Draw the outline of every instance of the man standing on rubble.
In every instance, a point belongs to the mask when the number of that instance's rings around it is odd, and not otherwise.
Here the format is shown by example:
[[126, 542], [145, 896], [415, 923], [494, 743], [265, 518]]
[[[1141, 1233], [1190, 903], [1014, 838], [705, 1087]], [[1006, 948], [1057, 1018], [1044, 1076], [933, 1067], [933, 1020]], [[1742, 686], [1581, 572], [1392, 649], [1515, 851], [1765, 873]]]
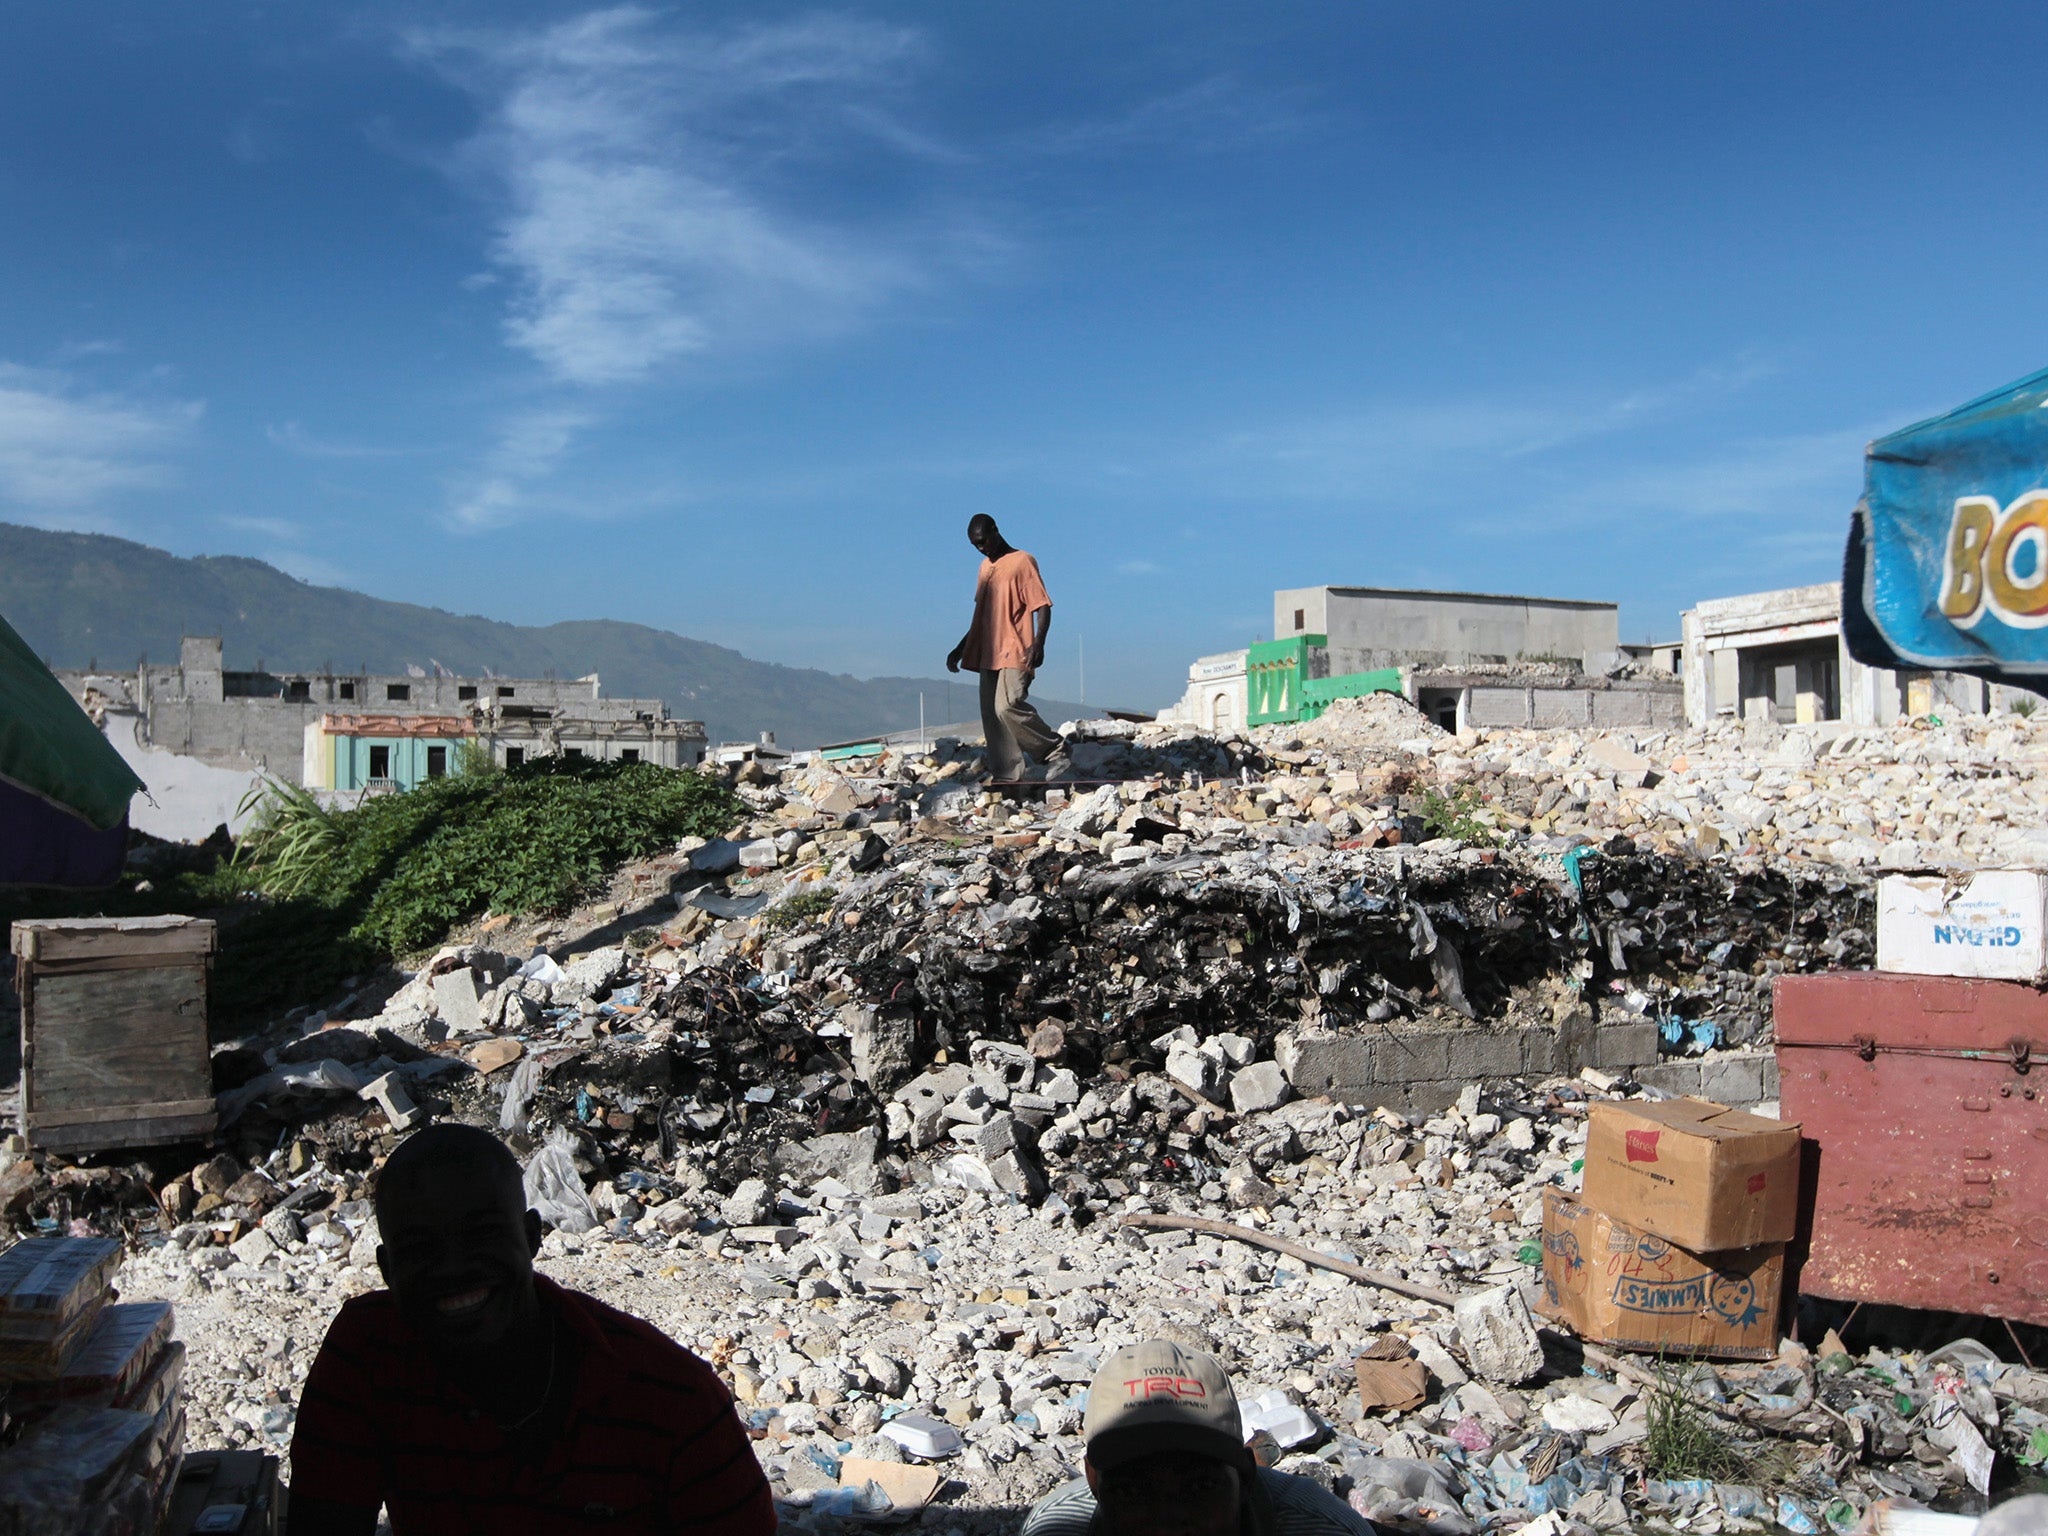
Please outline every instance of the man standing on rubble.
[[968, 523], [968, 540], [982, 555], [970, 628], [946, 659], [948, 671], [973, 670], [980, 676], [980, 707], [991, 776], [1000, 783], [1023, 780], [1027, 761], [1046, 765], [1046, 779], [1069, 777], [1072, 765], [1069, 747], [1028, 702], [1029, 685], [1043, 664], [1052, 606], [1034, 557], [1007, 544], [992, 516], [976, 513]]
[[1214, 1357], [1161, 1339], [1124, 1347], [1104, 1362], [1091, 1383], [1084, 1419], [1084, 1476], [1055, 1489], [1031, 1508], [1020, 1536], [1374, 1536], [1374, 1526], [1312, 1480], [1258, 1467], [1245, 1442], [1237, 1403], [1228, 1377]]
[[534, 1274], [541, 1218], [526, 1206], [520, 1167], [502, 1141], [475, 1127], [443, 1123], [415, 1133], [386, 1163], [377, 1183], [378, 1263], [390, 1289], [349, 1300], [331, 1325], [305, 1383], [292, 1443], [291, 1536], [372, 1536], [382, 1506], [397, 1536], [519, 1536], [588, 1531], [703, 1536], [771, 1536], [778, 1524], [771, 1493], [726, 1389], [708, 1365], [648, 1324]]

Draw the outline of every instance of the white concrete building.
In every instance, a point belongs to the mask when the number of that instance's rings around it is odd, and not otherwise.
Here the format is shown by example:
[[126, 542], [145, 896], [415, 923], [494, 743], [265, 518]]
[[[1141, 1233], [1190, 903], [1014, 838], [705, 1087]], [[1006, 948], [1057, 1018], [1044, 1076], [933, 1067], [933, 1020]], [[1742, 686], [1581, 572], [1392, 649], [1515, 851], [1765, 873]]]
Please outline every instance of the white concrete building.
[[1200, 658], [1188, 668], [1188, 687], [1179, 701], [1158, 715], [1161, 721], [1189, 725], [1220, 735], [1244, 729], [1247, 709], [1247, 651], [1242, 649]]
[[1920, 715], [1997, 713], [2036, 695], [1949, 672], [1898, 672], [1865, 666], [1850, 656], [1841, 636], [1841, 584], [1824, 583], [1702, 602], [1682, 616], [1686, 719], [1694, 727], [1719, 719], [1765, 719], [1787, 724], [1838, 721], [1857, 726], [1885, 725]]

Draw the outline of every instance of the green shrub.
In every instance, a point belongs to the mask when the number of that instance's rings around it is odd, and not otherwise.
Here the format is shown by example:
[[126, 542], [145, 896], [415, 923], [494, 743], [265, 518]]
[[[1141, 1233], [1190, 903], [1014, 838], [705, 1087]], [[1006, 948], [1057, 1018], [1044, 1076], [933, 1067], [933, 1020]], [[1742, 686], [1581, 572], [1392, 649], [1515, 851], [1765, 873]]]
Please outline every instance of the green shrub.
[[280, 898], [305, 900], [330, 912], [340, 932], [384, 955], [403, 954], [433, 945], [459, 923], [483, 913], [560, 912], [597, 887], [617, 864], [653, 853], [686, 835], [717, 836], [738, 820], [741, 808], [730, 792], [705, 776], [653, 766], [548, 757], [511, 770], [460, 774], [430, 781], [407, 793], [373, 797], [351, 810], [323, 811], [306, 791], [276, 785], [251, 827], [242, 864], [259, 889]]
[[836, 893], [833, 887], [821, 886], [793, 896], [769, 909], [760, 919], [764, 927], [772, 931], [795, 927], [831, 909]]
[[1648, 1431], [1642, 1443], [1645, 1464], [1657, 1476], [1674, 1479], [1703, 1478], [1724, 1481], [1740, 1477], [1748, 1464], [1740, 1446], [1731, 1437], [1730, 1427], [1694, 1398], [1689, 1390], [1687, 1370], [1662, 1359], [1655, 1368], [1658, 1384], [1644, 1389]]
[[1497, 846], [1501, 840], [1497, 829], [1478, 819], [1478, 813], [1486, 809], [1486, 802], [1477, 787], [1470, 784], [1456, 787], [1448, 797], [1433, 787], [1425, 790], [1422, 799], [1421, 816], [1426, 831], [1433, 837], [1447, 837], [1482, 846]]

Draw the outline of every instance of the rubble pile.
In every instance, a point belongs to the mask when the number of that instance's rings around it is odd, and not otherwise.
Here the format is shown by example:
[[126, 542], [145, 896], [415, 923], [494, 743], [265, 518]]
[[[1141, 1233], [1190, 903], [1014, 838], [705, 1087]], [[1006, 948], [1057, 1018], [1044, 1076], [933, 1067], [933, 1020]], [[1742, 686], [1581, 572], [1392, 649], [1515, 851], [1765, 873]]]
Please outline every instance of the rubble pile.
[[1299, 771], [1336, 774], [1366, 761], [1393, 765], [1416, 784], [1470, 797], [1466, 815], [1489, 834], [1543, 848], [1622, 832], [1661, 852], [1746, 852], [1841, 865], [1890, 868], [2027, 866], [2048, 861], [2048, 834], [2040, 829], [2048, 794], [2048, 724], [2031, 715], [1924, 717], [1892, 727], [1782, 726], [1767, 721], [1729, 722], [1684, 731], [1483, 730], [1450, 736], [1389, 694], [1339, 701], [1314, 723], [1257, 727], [1253, 738], [1275, 761]]
[[[1392, 700], [1359, 700], [1251, 740], [1103, 721], [1075, 731], [1078, 772], [1138, 776], [1007, 799], [984, 790], [978, 752], [946, 741], [839, 765], [741, 771], [744, 825], [619, 871], [605, 899], [566, 918], [491, 917], [410, 973], [374, 977], [215, 1056], [222, 1149], [196, 1166], [19, 1158], [0, 1170], [0, 1215], [22, 1231], [127, 1233], [124, 1291], [179, 1300], [195, 1444], [287, 1445], [296, 1387], [339, 1300], [375, 1283], [374, 1171], [408, 1128], [444, 1116], [497, 1128], [526, 1164], [549, 1274], [651, 1318], [732, 1378], [780, 1497], [822, 1519], [932, 1496], [862, 1469], [932, 1463], [947, 1506], [1020, 1506], [1078, 1466], [1080, 1403], [1096, 1361], [1125, 1341], [1169, 1335], [1220, 1353], [1283, 1466], [1319, 1477], [1391, 1530], [1465, 1532], [1546, 1516], [1613, 1530], [1653, 1509], [1704, 1532], [1753, 1517], [1752, 1495], [1792, 1529], [1840, 1529], [1878, 1498], [1973, 1488], [1981, 1457], [1957, 1422], [2024, 1465], [2048, 1458], [2048, 1382], [2018, 1367], [1881, 1354], [1695, 1370], [1660, 1387], [1532, 1326], [1545, 1188], [1575, 1189], [1588, 1098], [1625, 1093], [1660, 1053], [1711, 1051], [1767, 1040], [1772, 976], [1871, 963], [1870, 877], [1781, 837], [1703, 838], [1723, 802], [1711, 733], [1626, 744], [1659, 767], [1617, 768], [1614, 738], [1451, 738]], [[1645, 1444], [1660, 1389], [1756, 1443], [1737, 1476], [1660, 1476]], [[2025, 722], [1901, 732], [1889, 752], [1944, 750], [1958, 794], [2021, 785]], [[1740, 793], [1888, 772], [1845, 748]], [[1312, 1255], [1270, 1251], [1219, 1231], [1145, 1225], [1162, 1216], [1230, 1224]], [[1416, 1296], [1357, 1282], [1322, 1259], [1402, 1276]]]
[[[1107, 1352], [1144, 1337], [1170, 1337], [1220, 1354], [1270, 1462], [1319, 1479], [1392, 1532], [1507, 1530], [1552, 1511], [1571, 1520], [1545, 1529], [1615, 1530], [1658, 1512], [1705, 1531], [1773, 1517], [1790, 1530], [1850, 1530], [1882, 1498], [1954, 1501], [1986, 1483], [1994, 1456], [2029, 1467], [2048, 1459], [2048, 1378], [1967, 1343], [1930, 1354], [1790, 1348], [1773, 1363], [1680, 1366], [1616, 1359], [1529, 1327], [1543, 1188], [1574, 1185], [1591, 1085], [1560, 1081], [1493, 1094], [1476, 1086], [1427, 1121], [1304, 1099], [1239, 1117], [1248, 1172], [1212, 1190], [1159, 1177], [1139, 1159], [1088, 1226], [1050, 1201], [1034, 1207], [919, 1163], [898, 1189], [853, 1162], [797, 1161], [724, 1194], [680, 1173], [629, 1170], [575, 1185], [589, 1224], [567, 1217], [543, 1241], [545, 1272], [646, 1317], [715, 1362], [733, 1383], [763, 1462], [793, 1524], [848, 1510], [847, 1465], [932, 1466], [943, 1504], [1012, 1512], [1075, 1472], [1086, 1382]], [[257, 1178], [276, 1191], [266, 1212], [231, 1200], [134, 1255], [121, 1275], [125, 1294], [176, 1299], [193, 1362], [187, 1400], [195, 1442], [287, 1449], [296, 1390], [339, 1300], [374, 1283], [375, 1225], [353, 1182], [295, 1143], [226, 1186], [246, 1200]], [[1658, 1391], [1680, 1395], [1738, 1455], [1715, 1477], [1660, 1473], [1651, 1420]], [[1223, 1235], [1141, 1225], [1162, 1212], [1212, 1217], [1334, 1261], [1391, 1270], [1457, 1297], [1455, 1308], [1399, 1295]], [[225, 1166], [197, 1180], [217, 1189]]]

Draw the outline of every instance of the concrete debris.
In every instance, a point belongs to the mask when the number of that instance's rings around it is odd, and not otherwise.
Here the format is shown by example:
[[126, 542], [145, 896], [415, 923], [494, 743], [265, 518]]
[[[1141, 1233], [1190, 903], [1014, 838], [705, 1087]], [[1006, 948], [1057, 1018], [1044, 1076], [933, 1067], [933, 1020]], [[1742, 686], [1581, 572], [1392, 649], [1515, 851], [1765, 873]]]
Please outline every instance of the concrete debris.
[[1472, 1373], [1496, 1384], [1515, 1385], [1537, 1376], [1544, 1367], [1544, 1355], [1529, 1309], [1518, 1290], [1502, 1285], [1460, 1299], [1455, 1310], [1459, 1340]]
[[[749, 771], [744, 825], [624, 871], [592, 909], [450, 948], [415, 975], [363, 980], [312, 1029], [310, 1011], [215, 1056], [228, 1150], [201, 1163], [74, 1167], [34, 1154], [0, 1167], [0, 1217], [19, 1231], [99, 1230], [130, 1238], [123, 1295], [175, 1297], [188, 1343], [193, 1445], [286, 1445], [292, 1392], [340, 1301], [375, 1284], [374, 1171], [412, 1123], [450, 1117], [499, 1130], [527, 1166], [529, 1196], [550, 1220], [543, 1271], [653, 1320], [727, 1376], [793, 1525], [845, 1515], [881, 1481], [842, 1486], [843, 1466], [942, 1460], [948, 1509], [1024, 1505], [1074, 1473], [1087, 1380], [1121, 1343], [1166, 1336], [1219, 1352], [1282, 1458], [1391, 1530], [1615, 1529], [1652, 1511], [1704, 1531], [1790, 1510], [1828, 1530], [1887, 1496], [1931, 1499], [1969, 1488], [1982, 1455], [2048, 1463], [2048, 1376], [1990, 1360], [1884, 1352], [1679, 1370], [1680, 1391], [1770, 1457], [1722, 1485], [1645, 1475], [1648, 1386], [1536, 1325], [1543, 1189], [1575, 1189], [1592, 1097], [1714, 1090], [1771, 1109], [1768, 988], [1773, 975], [1870, 963], [1870, 877], [1903, 840], [2004, 858], [2027, 818], [1979, 822], [1992, 803], [2036, 800], [2032, 727], [2012, 720], [1829, 735], [1735, 729], [1606, 739], [1565, 732], [1450, 737], [1394, 701], [1357, 701], [1310, 723], [1220, 740], [1184, 729], [1097, 721], [1073, 733], [1078, 774], [1121, 779], [1013, 802], [984, 792], [978, 752], [944, 741], [841, 766]], [[1145, 1214], [1217, 1218], [1459, 1298], [1453, 1310], [1209, 1232], [1123, 1224]]]

